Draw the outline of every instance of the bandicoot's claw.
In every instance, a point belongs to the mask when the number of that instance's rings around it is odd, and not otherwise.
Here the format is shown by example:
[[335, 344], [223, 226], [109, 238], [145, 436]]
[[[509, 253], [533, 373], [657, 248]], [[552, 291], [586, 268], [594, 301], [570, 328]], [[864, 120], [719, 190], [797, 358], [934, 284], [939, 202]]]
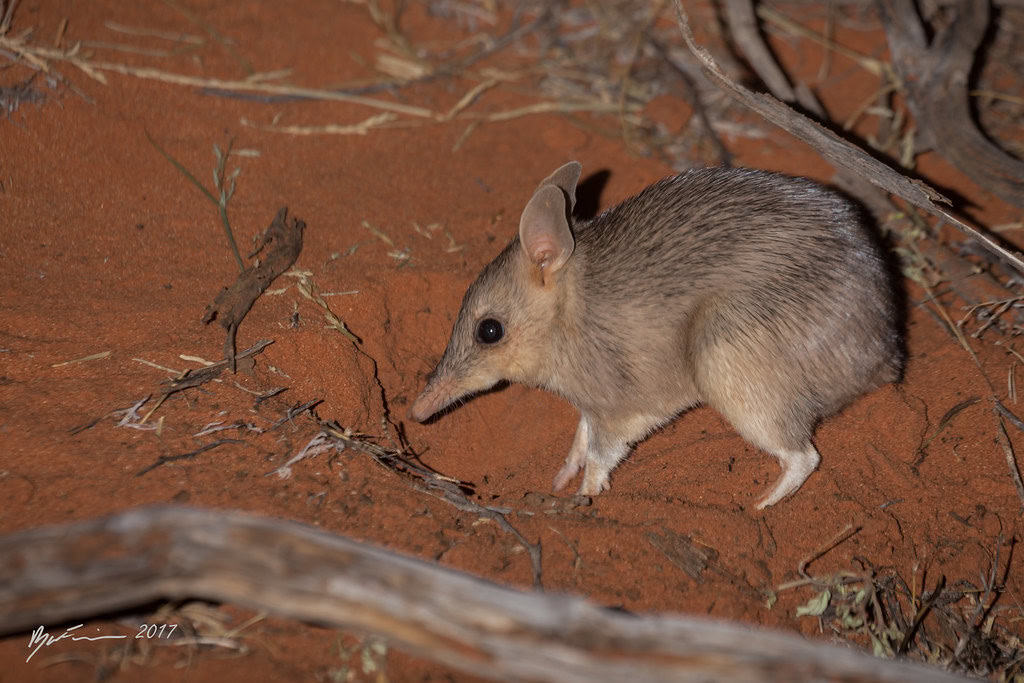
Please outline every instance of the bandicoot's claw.
[[585, 476], [577, 495], [588, 496], [596, 496], [605, 491], [610, 490], [610, 481], [607, 471], [603, 475]]

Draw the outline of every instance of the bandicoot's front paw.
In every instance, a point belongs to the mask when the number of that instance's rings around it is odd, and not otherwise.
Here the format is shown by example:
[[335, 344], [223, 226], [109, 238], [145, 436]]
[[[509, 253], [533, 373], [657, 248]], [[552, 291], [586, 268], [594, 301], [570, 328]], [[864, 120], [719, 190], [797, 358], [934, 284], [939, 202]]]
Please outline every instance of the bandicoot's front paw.
[[606, 490], [610, 489], [609, 473], [605, 472], [592, 474], [588, 471], [585, 475], [579, 489], [578, 494], [584, 496], [595, 496]]
[[563, 489], [580, 471], [580, 465], [572, 462], [566, 462], [559, 472], [558, 472], [553, 481], [553, 490], [557, 492]]

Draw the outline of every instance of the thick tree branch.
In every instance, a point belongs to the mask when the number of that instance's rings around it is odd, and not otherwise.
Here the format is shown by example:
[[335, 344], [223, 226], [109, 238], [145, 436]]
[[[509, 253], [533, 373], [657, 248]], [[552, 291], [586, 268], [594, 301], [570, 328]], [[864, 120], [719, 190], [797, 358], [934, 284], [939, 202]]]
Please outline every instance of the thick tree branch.
[[295, 523], [229, 512], [174, 507], [137, 509], [101, 519], [20, 532], [0, 538], [0, 635], [74, 621], [163, 599], [195, 598], [235, 603], [289, 617], [376, 633], [417, 654], [476, 675], [501, 679], [562, 682], [724, 680], [764, 681], [811, 680], [943, 682], [962, 679], [919, 665], [878, 659], [852, 649], [807, 641], [799, 637], [706, 619], [632, 615], [602, 608], [571, 596], [521, 592]]

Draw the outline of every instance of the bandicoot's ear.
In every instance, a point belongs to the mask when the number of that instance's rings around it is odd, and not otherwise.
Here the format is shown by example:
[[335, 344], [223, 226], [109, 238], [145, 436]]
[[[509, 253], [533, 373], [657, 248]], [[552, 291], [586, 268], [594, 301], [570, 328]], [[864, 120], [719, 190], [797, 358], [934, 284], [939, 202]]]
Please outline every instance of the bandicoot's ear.
[[519, 233], [521, 246], [529, 260], [540, 269], [543, 282], [547, 284], [550, 277], [561, 268], [572, 253], [575, 245], [568, 223], [565, 201], [565, 196], [560, 188], [552, 185], [544, 185], [537, 190], [525, 208], [521, 217]]
[[575, 195], [576, 191], [576, 187], [581, 174], [582, 165], [577, 161], [571, 161], [558, 169], [539, 184], [537, 189], [539, 190], [546, 185], [552, 185], [560, 188], [568, 199], [569, 205], [568, 213], [571, 215], [574, 208], [576, 199]]

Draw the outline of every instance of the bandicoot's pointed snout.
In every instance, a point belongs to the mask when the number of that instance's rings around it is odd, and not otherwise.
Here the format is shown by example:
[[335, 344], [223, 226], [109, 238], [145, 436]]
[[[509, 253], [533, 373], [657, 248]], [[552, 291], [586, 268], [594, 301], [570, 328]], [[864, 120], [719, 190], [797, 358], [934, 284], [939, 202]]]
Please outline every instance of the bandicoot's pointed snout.
[[407, 414], [410, 419], [421, 423], [427, 420], [436, 413], [444, 408], [457, 398], [451, 381], [443, 378], [433, 377], [422, 392], [414, 401]]
[[407, 412], [408, 419], [421, 423], [427, 420], [432, 414], [425, 414], [423, 409], [419, 404], [420, 402], [418, 398], [417, 401], [411, 406]]
[[429, 408], [424, 398], [428, 390], [426, 388], [423, 393], [414, 401], [407, 412], [407, 417], [411, 420], [421, 423], [427, 420], [433, 413]]

